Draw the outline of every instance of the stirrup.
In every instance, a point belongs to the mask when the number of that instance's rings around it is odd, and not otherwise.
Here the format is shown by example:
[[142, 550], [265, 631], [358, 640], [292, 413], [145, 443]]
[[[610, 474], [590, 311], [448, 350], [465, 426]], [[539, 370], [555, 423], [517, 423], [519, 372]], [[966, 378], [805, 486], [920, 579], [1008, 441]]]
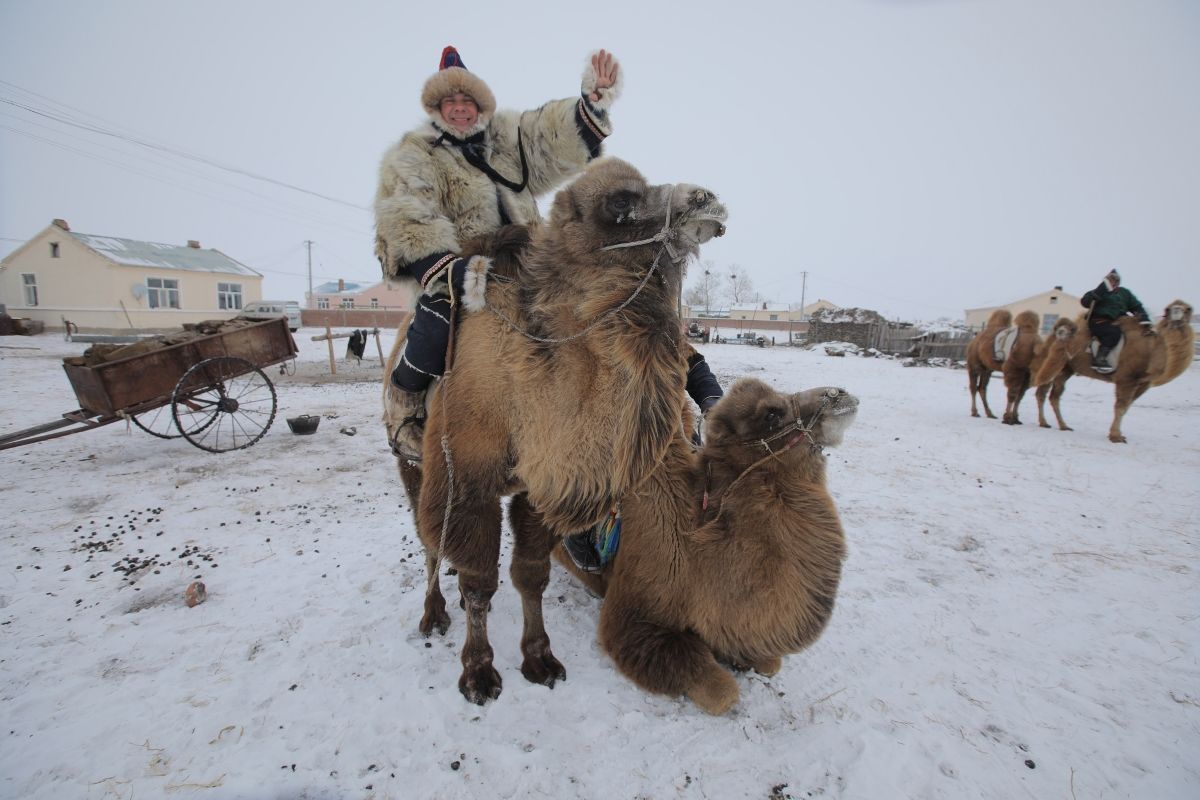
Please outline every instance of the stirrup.
[[404, 418], [389, 441], [390, 447], [394, 456], [419, 464], [422, 460], [422, 452], [419, 446], [414, 450], [405, 448], [401, 441], [401, 437], [406, 428], [412, 428], [416, 430], [417, 434], [414, 438], [417, 444], [423, 443], [424, 429], [426, 418], [423, 414], [417, 413]]
[[592, 528], [563, 537], [562, 543], [563, 548], [576, 567], [587, 573], [600, 573], [603, 568], [603, 564], [592, 539]]

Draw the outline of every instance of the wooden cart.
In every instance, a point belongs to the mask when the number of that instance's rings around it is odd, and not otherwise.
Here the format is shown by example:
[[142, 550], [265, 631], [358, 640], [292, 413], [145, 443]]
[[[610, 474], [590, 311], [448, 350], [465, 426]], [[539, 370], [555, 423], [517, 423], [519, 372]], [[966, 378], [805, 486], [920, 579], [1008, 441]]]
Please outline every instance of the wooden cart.
[[261, 439], [273, 422], [278, 408], [275, 388], [262, 369], [295, 358], [297, 348], [284, 317], [195, 338], [93, 366], [65, 364], [64, 368], [81, 408], [64, 414], [59, 420], [0, 437], [0, 450], [55, 438], [128, 419], [148, 433], [164, 439], [183, 437], [198, 448], [214, 452], [224, 452], [249, 447]]

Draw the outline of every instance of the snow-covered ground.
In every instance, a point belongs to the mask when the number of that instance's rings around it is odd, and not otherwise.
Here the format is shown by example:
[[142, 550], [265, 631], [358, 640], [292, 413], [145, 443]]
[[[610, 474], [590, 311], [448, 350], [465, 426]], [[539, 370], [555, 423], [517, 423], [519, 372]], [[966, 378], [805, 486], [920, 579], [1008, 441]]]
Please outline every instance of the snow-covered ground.
[[[1200, 519], [1200, 369], [1143, 396], [1125, 419], [1126, 446], [1108, 443], [1112, 387], [1079, 377], [1069, 383], [1063, 410], [1074, 432], [1038, 429], [1032, 397], [1026, 399], [1020, 428], [970, 416], [965, 372], [778, 347], [701, 346], [723, 383], [750, 374], [787, 390], [836, 383], [861, 397], [861, 412], [843, 447], [830, 453], [829, 483], [843, 514], [850, 551], [834, 617], [824, 636], [774, 676], [740, 675], [742, 700], [728, 716], [709, 717], [685, 700], [645, 694], [619, 675], [595, 640], [600, 603], [556, 567], [546, 597], [547, 628], [569, 679], [550, 690], [519, 675], [519, 599], [506, 580], [495, 598], [489, 629], [505, 691], [485, 708], [467, 704], [456, 689], [464, 615], [454, 606], [448, 636], [426, 640], [417, 633], [424, 587], [422, 554], [379, 422], [379, 364], [339, 368], [338, 380], [322, 380], [326, 347], [302, 329], [299, 372], [277, 378], [280, 418], [262, 441], [247, 450], [216, 455], [119, 425], [0, 453], [4, 533], [0, 540], [0, 796], [7, 798], [819, 798], [1192, 798], [1200, 796], [1200, 593], [1197, 578]], [[58, 359], [84, 349], [50, 335], [0, 339], [0, 435], [51, 420], [76, 406]], [[315, 436], [293, 436], [282, 418], [305, 413], [325, 416]], [[182, 593], [198, 575], [208, 587], [208, 602], [188, 609]], [[992, 382], [993, 408], [1003, 406], [999, 381]]]

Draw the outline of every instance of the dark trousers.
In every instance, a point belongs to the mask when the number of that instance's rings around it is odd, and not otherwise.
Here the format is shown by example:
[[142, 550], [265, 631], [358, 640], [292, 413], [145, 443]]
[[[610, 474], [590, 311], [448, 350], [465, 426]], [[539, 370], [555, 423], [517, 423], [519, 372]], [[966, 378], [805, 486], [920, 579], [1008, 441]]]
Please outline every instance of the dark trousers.
[[1093, 317], [1088, 320], [1089, 329], [1094, 337], [1098, 340], [1101, 347], [1111, 349], [1119, 343], [1121, 336], [1121, 330], [1114, 320], [1105, 317], [1097, 318]]
[[392, 382], [401, 389], [412, 392], [424, 391], [434, 378], [441, 377], [445, 370], [451, 310], [451, 301], [447, 295], [421, 295], [418, 301], [416, 311], [409, 327], [404, 351], [392, 375]]

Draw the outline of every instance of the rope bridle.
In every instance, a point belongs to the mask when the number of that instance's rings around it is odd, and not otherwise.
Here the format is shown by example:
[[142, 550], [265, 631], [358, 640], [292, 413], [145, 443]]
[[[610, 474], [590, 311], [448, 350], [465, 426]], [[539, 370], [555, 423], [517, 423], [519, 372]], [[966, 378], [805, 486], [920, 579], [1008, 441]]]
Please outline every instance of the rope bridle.
[[[712, 522], [718, 522], [724, 511], [725, 501], [735, 486], [753, 470], [772, 459], [777, 459], [781, 455], [808, 439], [810, 452], [823, 453], [823, 446], [814, 439], [813, 430], [827, 409], [840, 394], [831, 389], [822, 396], [820, 404], [807, 423], [800, 418], [770, 436], [745, 439], [732, 443], [732, 447], [764, 447], [766, 454], [743, 470], [723, 491], [720, 507]], [[709, 496], [708, 485], [711, 480], [711, 461], [706, 477], [701, 509], [707, 509]], [[772, 448], [772, 442], [788, 437], [783, 446], [776, 450]]]
[[622, 311], [635, 300], [655, 273], [664, 252], [668, 254], [672, 262], [676, 262], [687, 255], [676, 250], [676, 245], [680, 231], [671, 227], [671, 207], [676, 186], [672, 185], [668, 195], [665, 222], [663, 228], [655, 235], [646, 239], [599, 247], [600, 252], [661, 242], [662, 246], [656, 254], [646, 274], [639, 282], [629, 297], [617, 306], [599, 315], [588, 325], [578, 332], [566, 337], [540, 337], [525, 330], [499, 310], [485, 301], [486, 307], [514, 331], [533, 341], [545, 344], [565, 344], [587, 335], [608, 318]]

